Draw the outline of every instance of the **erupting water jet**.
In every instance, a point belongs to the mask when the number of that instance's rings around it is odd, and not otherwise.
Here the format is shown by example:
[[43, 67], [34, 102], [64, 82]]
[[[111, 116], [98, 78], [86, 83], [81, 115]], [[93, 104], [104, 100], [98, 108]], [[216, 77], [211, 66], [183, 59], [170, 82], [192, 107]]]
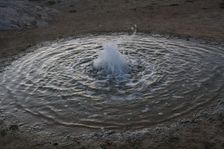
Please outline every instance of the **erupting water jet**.
[[104, 73], [117, 76], [122, 75], [128, 73], [129, 70], [127, 62], [127, 58], [118, 51], [118, 46], [117, 44], [112, 42], [107, 42], [109, 43], [103, 43], [103, 49], [99, 54], [97, 59], [95, 59], [93, 64], [94, 68], [101, 72], [101, 69]]

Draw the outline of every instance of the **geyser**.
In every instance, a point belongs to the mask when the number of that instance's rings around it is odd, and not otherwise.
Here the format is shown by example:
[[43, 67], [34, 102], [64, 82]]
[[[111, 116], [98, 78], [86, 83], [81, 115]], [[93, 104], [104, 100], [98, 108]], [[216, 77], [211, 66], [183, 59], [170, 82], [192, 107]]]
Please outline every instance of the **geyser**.
[[93, 65], [96, 70], [101, 71], [106, 74], [114, 76], [118, 76], [122, 75], [127, 74], [129, 70], [128, 66], [128, 62], [127, 58], [118, 51], [118, 45], [114, 42], [105, 42], [107, 43], [103, 43], [103, 49], [99, 54], [97, 59], [95, 59]]
[[[179, 39], [162, 37], [158, 35], [154, 36], [146, 34], [136, 34], [134, 38], [127, 34], [113, 34], [111, 35], [95, 35], [86, 37], [70, 39], [65, 39], [51, 43], [47, 43], [36, 48], [13, 62], [0, 73], [0, 111], [7, 115], [12, 115], [23, 122], [24, 129], [32, 126], [37, 130], [53, 129], [66, 131], [71, 128], [75, 129], [78, 127], [118, 129], [127, 128], [133, 129], [138, 128], [144, 128], [163, 123], [191, 113], [199, 108], [205, 108], [212, 102], [216, 100], [220, 97], [224, 97], [224, 56], [223, 45], [215, 44], [210, 44], [199, 41], [187, 41]], [[126, 79], [116, 79], [124, 74]], [[108, 79], [107, 74], [116, 76]], [[117, 40], [120, 44], [115, 44]]]

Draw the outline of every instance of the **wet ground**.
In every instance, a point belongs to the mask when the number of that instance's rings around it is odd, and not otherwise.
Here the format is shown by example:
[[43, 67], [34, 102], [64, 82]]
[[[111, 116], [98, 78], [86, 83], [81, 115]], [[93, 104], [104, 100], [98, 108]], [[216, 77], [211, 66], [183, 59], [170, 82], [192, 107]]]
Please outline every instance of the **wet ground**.
[[[222, 44], [224, 37], [224, 9], [222, 0], [217, 0], [213, 1], [207, 0], [183, 0], [179, 1], [175, 0], [147, 1], [133, 1], [123, 0], [116, 1], [105, 0], [89, 1], [85, 0], [79, 1], [50, 1], [32, 0], [33, 4], [58, 10], [59, 12], [57, 17], [55, 17], [55, 22], [51, 22], [48, 26], [37, 28], [23, 27], [19, 30], [0, 31], [0, 58], [2, 65], [9, 65], [13, 60], [22, 55], [26, 49], [42, 42], [59, 39], [64, 37], [75, 36], [91, 33], [108, 32], [117, 32], [124, 31], [131, 32], [131, 28], [136, 24], [139, 31], [146, 32], [158, 33], [162, 34], [166, 37], [177, 36], [186, 40], [202, 39], [212, 44]], [[224, 99], [223, 95], [217, 95], [214, 100], [205, 108], [200, 108], [189, 114], [170, 122], [165, 123], [134, 131], [125, 130], [121, 131], [113, 130], [92, 130], [81, 128], [75, 131], [67, 130], [73, 134], [66, 133], [64, 127], [57, 128], [57, 132], [51, 133], [32, 127], [26, 128], [23, 123], [17, 119], [17, 117], [10, 116], [6, 113], [1, 112], [0, 119], [0, 148], [6, 149], [43, 148], [83, 148], [136, 148], [157, 148], [161, 149], [166, 148], [189, 148], [204, 149], [215, 148], [219, 149], [224, 148], [224, 127]], [[219, 80], [221, 85], [223, 80]], [[47, 127], [53, 128], [53, 125]], [[34, 120], [33, 125], [36, 125]]]

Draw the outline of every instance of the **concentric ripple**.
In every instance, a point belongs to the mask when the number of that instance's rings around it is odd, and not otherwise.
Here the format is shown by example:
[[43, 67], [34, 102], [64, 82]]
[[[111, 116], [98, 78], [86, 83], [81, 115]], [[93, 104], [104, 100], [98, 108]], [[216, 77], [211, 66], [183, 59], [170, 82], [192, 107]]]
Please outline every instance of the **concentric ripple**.
[[[1, 86], [0, 100], [1, 110], [8, 111], [11, 109], [22, 109], [24, 113], [28, 113], [36, 117], [41, 117], [40, 122], [45, 123], [52, 122], [58, 125], [95, 128], [141, 128], [171, 120], [189, 113], [198, 108], [203, 108], [212, 101], [224, 91], [224, 53], [223, 46], [219, 45], [194, 42], [177, 39], [169, 39], [158, 36], [151, 36], [144, 34], [138, 34], [133, 37], [125, 34], [114, 34], [110, 35], [96, 35], [85, 37], [64, 40], [55, 42], [38, 48], [15, 61], [9, 66], [5, 70], [0, 76]], [[97, 73], [93, 68], [93, 62], [100, 50], [102, 50], [102, 44], [109, 41], [114, 41], [118, 42], [119, 51], [125, 55], [128, 59], [131, 70], [125, 79], [108, 78]]]

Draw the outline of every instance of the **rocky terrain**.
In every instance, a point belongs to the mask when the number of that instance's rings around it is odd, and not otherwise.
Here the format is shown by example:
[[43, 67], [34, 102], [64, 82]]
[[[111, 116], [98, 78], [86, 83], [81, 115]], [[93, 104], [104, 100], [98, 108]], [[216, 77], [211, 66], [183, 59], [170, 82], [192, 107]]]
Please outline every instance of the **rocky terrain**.
[[52, 21], [54, 17], [56, 14], [56, 10], [50, 9], [46, 7], [42, 7], [29, 2], [30, 1], [10, 0], [6, 0], [8, 1], [1, 0], [0, 3], [0, 30], [11, 30], [28, 28], [35, 27], [46, 27], [48, 24], [48, 22]]

